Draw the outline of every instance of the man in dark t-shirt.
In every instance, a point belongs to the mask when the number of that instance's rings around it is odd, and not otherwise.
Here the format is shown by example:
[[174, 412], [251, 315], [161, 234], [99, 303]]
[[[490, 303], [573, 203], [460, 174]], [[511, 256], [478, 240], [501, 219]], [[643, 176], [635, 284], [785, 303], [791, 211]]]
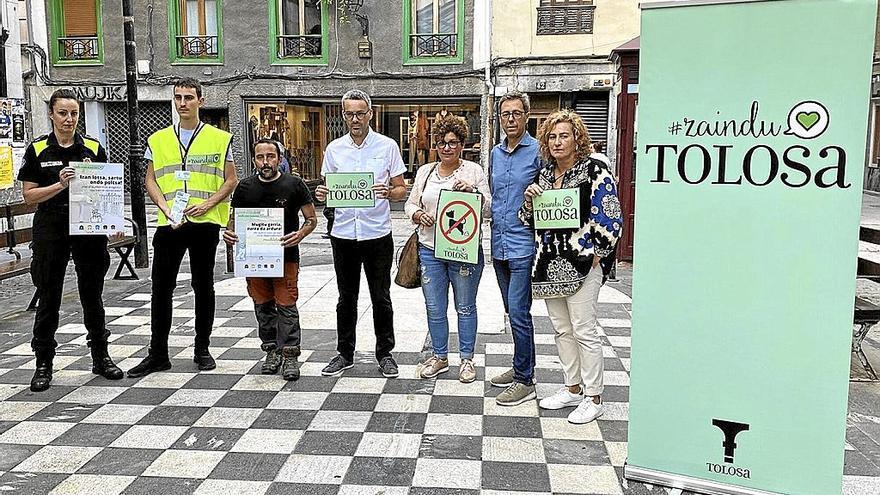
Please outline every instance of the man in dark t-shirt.
[[[280, 146], [274, 140], [262, 139], [255, 143], [253, 152], [256, 175], [240, 181], [233, 194], [231, 205], [232, 209], [243, 208], [284, 208], [284, 235], [280, 240], [284, 248], [284, 276], [279, 278], [267, 278], [247, 277], [248, 292], [254, 302], [262, 350], [268, 354], [261, 368], [262, 374], [276, 374], [280, 367], [284, 380], [295, 380], [299, 378], [299, 364], [301, 329], [296, 303], [298, 298], [299, 243], [314, 230], [317, 222], [310, 192], [301, 177], [291, 174], [281, 173], [279, 169]], [[234, 210], [229, 225], [223, 235], [224, 241], [233, 246], [238, 240], [234, 227]], [[301, 228], [299, 220], [300, 211], [305, 219]]]

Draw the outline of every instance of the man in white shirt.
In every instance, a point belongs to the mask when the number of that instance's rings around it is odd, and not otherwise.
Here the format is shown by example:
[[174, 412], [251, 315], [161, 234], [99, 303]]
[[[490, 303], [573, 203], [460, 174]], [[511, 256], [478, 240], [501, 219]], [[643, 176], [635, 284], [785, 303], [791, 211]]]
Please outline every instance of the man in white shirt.
[[[335, 208], [335, 219], [330, 234], [339, 296], [337, 310], [338, 353], [322, 371], [323, 376], [337, 376], [353, 366], [356, 337], [357, 305], [362, 265], [367, 279], [373, 310], [373, 316], [376, 338], [376, 357], [380, 372], [386, 377], [398, 377], [398, 368], [391, 354], [394, 344], [393, 313], [390, 295], [391, 271], [394, 247], [391, 231], [390, 200], [403, 200], [407, 194], [403, 176], [406, 168], [395, 141], [370, 129], [370, 122], [373, 116], [370, 97], [363, 91], [351, 90], [342, 97], [343, 114], [349, 133], [331, 142], [326, 149], [322, 169], [322, 175], [337, 172], [372, 172], [374, 179], [375, 206], [360, 208]], [[325, 200], [328, 190], [325, 185], [317, 186], [315, 196], [320, 202]]]

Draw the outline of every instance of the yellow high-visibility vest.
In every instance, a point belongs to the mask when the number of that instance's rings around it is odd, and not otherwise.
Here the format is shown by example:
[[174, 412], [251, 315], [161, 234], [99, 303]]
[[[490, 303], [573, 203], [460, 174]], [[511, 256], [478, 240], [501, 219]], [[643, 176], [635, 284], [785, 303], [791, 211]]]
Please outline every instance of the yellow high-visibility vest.
[[[148, 138], [156, 179], [167, 204], [170, 208], [177, 191], [182, 190], [190, 194], [189, 206], [201, 204], [220, 189], [225, 180], [225, 159], [232, 138], [231, 134], [208, 124], [202, 124], [196, 129], [188, 149], [183, 148], [178, 137], [176, 127], [170, 126], [156, 132]], [[199, 217], [187, 217], [188, 221], [199, 223], [214, 223], [224, 227], [228, 224], [230, 207], [228, 197]], [[168, 225], [168, 220], [160, 209], [158, 216], [158, 226]]]

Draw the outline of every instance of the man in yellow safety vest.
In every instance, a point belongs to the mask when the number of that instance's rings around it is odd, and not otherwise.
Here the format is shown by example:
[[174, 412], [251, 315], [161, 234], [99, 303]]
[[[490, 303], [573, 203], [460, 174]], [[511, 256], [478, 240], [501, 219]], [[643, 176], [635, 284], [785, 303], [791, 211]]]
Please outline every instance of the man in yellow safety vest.
[[195, 332], [194, 361], [200, 370], [211, 370], [217, 366], [208, 349], [215, 311], [214, 269], [220, 229], [227, 225], [229, 217], [229, 197], [238, 182], [230, 148], [232, 135], [200, 121], [199, 110], [204, 104], [201, 85], [196, 79], [182, 78], [174, 86], [174, 106], [180, 118], [180, 123], [158, 131], [149, 137], [145, 157], [148, 162], [145, 184], [150, 198], [158, 207], [158, 227], [153, 239], [154, 254], [152, 272], [151, 329], [152, 336], [149, 353], [143, 361], [128, 372], [128, 377], [138, 377], [172, 368], [167, 348], [172, 318], [172, 298], [184, 252], [189, 252], [192, 287], [195, 295]]

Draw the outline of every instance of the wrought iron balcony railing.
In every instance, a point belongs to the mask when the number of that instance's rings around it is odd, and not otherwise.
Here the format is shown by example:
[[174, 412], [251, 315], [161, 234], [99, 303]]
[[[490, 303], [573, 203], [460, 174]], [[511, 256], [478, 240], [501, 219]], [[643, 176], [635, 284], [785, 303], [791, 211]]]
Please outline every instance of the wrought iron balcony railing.
[[594, 13], [595, 5], [572, 5], [570, 6], [554, 6], [538, 7], [537, 12], [538, 16], [536, 34], [543, 35], [586, 34], [591, 34], [593, 31]]
[[281, 35], [277, 36], [277, 54], [279, 58], [293, 58], [316, 57], [321, 57], [322, 53], [322, 36], [319, 34], [315, 35]]
[[457, 56], [457, 34], [452, 34], [415, 34], [411, 35], [411, 56], [417, 57]]
[[59, 48], [59, 58], [63, 60], [89, 60], [98, 58], [98, 37], [62, 37], [58, 38]]
[[210, 58], [217, 57], [219, 53], [218, 46], [218, 36], [177, 36], [177, 56], [183, 58]]

